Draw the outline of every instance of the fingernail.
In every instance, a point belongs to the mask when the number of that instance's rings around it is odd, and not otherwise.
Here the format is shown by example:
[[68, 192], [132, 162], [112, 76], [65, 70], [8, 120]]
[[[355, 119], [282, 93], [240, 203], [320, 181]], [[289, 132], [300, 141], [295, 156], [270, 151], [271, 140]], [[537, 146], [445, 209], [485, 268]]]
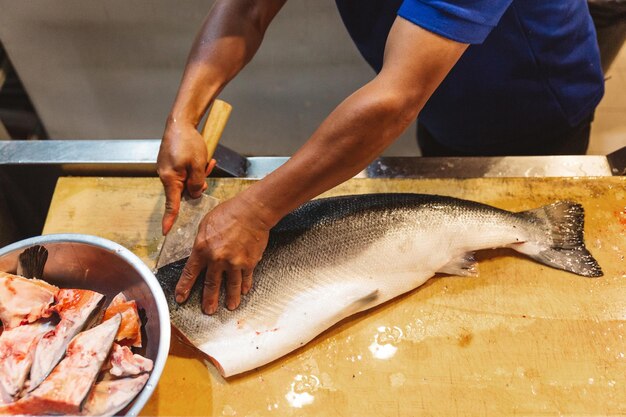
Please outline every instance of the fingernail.
[[180, 294], [177, 294], [175, 299], [178, 304], [183, 303], [185, 300], [184, 295]]
[[238, 307], [238, 303], [235, 302], [235, 301], [232, 301], [228, 302], [227, 308], [232, 311]]

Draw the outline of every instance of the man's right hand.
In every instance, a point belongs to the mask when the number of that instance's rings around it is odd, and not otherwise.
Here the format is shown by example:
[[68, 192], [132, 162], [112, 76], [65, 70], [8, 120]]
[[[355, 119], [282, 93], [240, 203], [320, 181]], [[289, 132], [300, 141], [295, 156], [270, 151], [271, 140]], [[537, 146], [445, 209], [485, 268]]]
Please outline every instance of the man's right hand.
[[164, 235], [169, 232], [178, 214], [182, 194], [185, 188], [192, 198], [198, 198], [207, 187], [205, 180], [215, 165], [215, 160], [207, 161], [208, 157], [205, 143], [201, 135], [191, 123], [180, 122], [174, 121], [168, 121], [162, 140], [157, 160], [157, 171], [164, 187], [166, 199], [166, 205], [162, 223], [162, 231]]
[[166, 207], [162, 225], [163, 234], [169, 232], [178, 214], [182, 193], [186, 188], [191, 197], [199, 197], [201, 192], [206, 188], [205, 179], [211, 171], [215, 163], [207, 161], [207, 153], [204, 142], [196, 127], [210, 103], [226, 85], [253, 57], [260, 45], [267, 27], [287, 0], [265, 0], [247, 1], [215, 0], [198, 34], [191, 49], [180, 86], [166, 126], [157, 161], [157, 170], [165, 189], [166, 199]]

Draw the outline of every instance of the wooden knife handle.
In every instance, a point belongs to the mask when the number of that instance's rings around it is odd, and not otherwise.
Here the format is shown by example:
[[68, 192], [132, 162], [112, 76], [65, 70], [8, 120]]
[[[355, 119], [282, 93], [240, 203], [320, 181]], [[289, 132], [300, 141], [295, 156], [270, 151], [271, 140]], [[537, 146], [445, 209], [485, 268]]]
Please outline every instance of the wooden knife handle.
[[206, 144], [209, 160], [211, 159], [215, 151], [218, 142], [223, 132], [233, 107], [228, 103], [219, 99], [215, 99], [211, 107], [202, 131], [202, 135]]

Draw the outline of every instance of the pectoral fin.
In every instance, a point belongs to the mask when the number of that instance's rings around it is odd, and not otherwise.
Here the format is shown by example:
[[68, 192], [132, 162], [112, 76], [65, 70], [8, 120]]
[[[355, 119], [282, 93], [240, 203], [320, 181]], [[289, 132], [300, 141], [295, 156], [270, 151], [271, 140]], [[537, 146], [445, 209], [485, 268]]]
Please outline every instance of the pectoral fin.
[[468, 252], [456, 258], [453, 258], [449, 263], [445, 265], [436, 272], [440, 273], [444, 273], [453, 275], [466, 276], [477, 276], [478, 274], [477, 264], [473, 254], [474, 253]]

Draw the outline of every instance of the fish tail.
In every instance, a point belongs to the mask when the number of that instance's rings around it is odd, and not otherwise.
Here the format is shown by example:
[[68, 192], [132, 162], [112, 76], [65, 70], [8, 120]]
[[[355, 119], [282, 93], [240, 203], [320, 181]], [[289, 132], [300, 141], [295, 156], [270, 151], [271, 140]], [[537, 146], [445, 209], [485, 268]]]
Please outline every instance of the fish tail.
[[513, 248], [544, 264], [583, 276], [590, 277], [598, 277], [604, 275], [598, 263], [584, 245], [584, 210], [581, 204], [567, 201], [559, 201], [552, 204], [535, 209], [518, 213], [518, 215], [539, 226], [541, 230], [536, 241], [513, 245]]

